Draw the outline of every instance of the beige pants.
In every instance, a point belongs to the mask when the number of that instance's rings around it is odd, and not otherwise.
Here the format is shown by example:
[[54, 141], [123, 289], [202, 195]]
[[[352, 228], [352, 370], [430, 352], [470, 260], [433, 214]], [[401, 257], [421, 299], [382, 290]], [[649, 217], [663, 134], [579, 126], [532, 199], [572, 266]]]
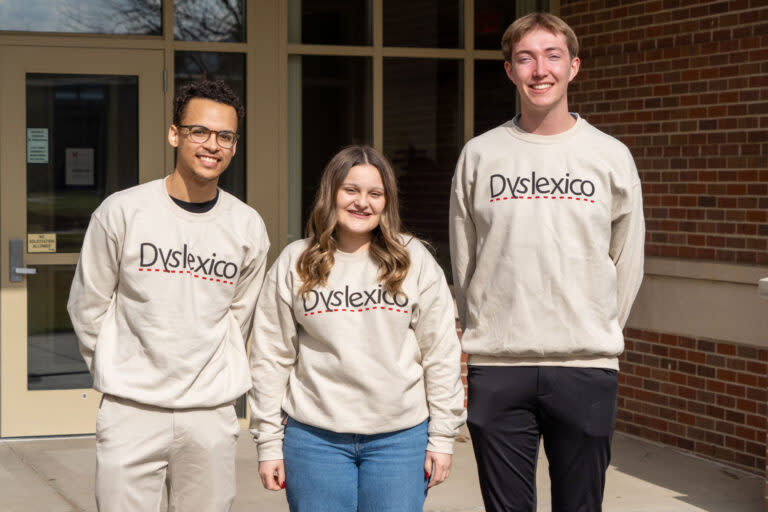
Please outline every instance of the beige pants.
[[105, 395], [98, 412], [96, 439], [97, 468], [96, 473], [96, 497], [98, 510], [102, 512], [154, 512], [160, 510], [164, 490], [167, 485], [169, 509], [178, 512], [222, 512], [230, 510], [236, 492], [235, 473], [235, 448], [240, 429], [233, 405], [229, 404], [213, 408], [175, 410], [140, 404], [126, 399]]

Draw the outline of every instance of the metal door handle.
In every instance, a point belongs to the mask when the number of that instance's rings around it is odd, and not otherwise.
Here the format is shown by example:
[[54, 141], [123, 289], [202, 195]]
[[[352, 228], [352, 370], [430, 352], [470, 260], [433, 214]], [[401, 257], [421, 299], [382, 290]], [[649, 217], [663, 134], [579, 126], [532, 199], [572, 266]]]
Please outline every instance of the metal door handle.
[[9, 280], [12, 282], [21, 282], [24, 275], [30, 275], [38, 273], [36, 268], [28, 268], [23, 266], [23, 253], [24, 249], [23, 244], [23, 240], [19, 239], [10, 239], [9, 242], [9, 264], [10, 276]]

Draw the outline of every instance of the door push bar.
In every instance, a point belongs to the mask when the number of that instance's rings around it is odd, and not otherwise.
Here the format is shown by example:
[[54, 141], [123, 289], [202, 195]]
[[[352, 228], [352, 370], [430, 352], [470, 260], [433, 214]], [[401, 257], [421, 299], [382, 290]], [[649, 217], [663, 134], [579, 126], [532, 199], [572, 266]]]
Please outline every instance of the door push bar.
[[21, 282], [24, 275], [30, 275], [38, 273], [36, 268], [28, 268], [23, 266], [23, 253], [24, 251], [23, 240], [19, 239], [10, 239], [9, 242], [10, 255], [9, 259], [10, 267], [10, 276], [9, 280], [12, 282]]

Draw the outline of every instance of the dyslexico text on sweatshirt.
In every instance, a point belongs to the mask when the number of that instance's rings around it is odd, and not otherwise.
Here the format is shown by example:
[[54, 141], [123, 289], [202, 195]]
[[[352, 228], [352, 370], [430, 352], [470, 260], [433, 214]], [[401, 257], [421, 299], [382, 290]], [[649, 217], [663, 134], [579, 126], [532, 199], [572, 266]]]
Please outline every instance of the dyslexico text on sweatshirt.
[[254, 317], [254, 333], [250, 357], [253, 383], [249, 398], [252, 414], [251, 431], [258, 446], [259, 460], [282, 459], [283, 413], [305, 424], [340, 433], [375, 434], [410, 428], [429, 418], [429, 451], [451, 453], [454, 438], [465, 418], [463, 386], [460, 377], [460, 347], [456, 333], [453, 301], [442, 270], [428, 251], [417, 239], [411, 239], [406, 246], [411, 258], [411, 264], [400, 294], [393, 295], [385, 291], [378, 279], [379, 267], [366, 251], [352, 253], [334, 252], [334, 264], [326, 284], [303, 295], [297, 294], [301, 283], [296, 270], [296, 261], [309, 242], [303, 239], [287, 246], [267, 274]]
[[94, 387], [99, 391], [145, 404], [169, 408], [213, 407], [235, 400], [251, 387], [245, 343], [251, 328], [253, 311], [264, 275], [269, 244], [263, 220], [253, 209], [221, 189], [215, 207], [204, 213], [191, 213], [176, 205], [167, 193], [164, 180], [157, 180], [112, 194], [93, 213], [84, 241], [69, 297], [68, 310], [80, 344], [80, 350], [94, 378]]
[[463, 331], [462, 344], [471, 364], [508, 365], [560, 365], [619, 369], [617, 357], [623, 350], [622, 330], [643, 277], [644, 226], [640, 180], [630, 152], [622, 143], [578, 117], [572, 128], [560, 134], [548, 136], [527, 133], [511, 121], [470, 140], [461, 153], [453, 180], [450, 210], [450, 239], [455, 294]]

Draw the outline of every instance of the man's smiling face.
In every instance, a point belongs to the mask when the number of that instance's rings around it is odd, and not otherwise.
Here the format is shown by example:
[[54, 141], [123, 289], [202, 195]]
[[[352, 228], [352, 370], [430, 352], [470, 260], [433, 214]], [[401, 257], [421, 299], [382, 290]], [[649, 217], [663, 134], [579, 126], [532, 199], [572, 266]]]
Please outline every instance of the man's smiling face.
[[[191, 140], [188, 129], [171, 125], [169, 132], [169, 141], [171, 145], [177, 148], [177, 159], [176, 168], [182, 176], [202, 184], [216, 180], [226, 170], [236, 151], [236, 145], [231, 148], [225, 148], [220, 146], [214, 133], [204, 142], [198, 143]], [[199, 125], [215, 131], [227, 131], [236, 132], [238, 125], [237, 113], [234, 107], [208, 99], [200, 98], [192, 98], [186, 106], [182, 118], [181, 125]]]
[[510, 61], [504, 63], [508, 77], [516, 86], [520, 95], [522, 113], [533, 111], [544, 113], [559, 109], [567, 110], [567, 85], [578, 73], [580, 62], [579, 57], [570, 58], [565, 35], [538, 28], [526, 33], [513, 47]]

